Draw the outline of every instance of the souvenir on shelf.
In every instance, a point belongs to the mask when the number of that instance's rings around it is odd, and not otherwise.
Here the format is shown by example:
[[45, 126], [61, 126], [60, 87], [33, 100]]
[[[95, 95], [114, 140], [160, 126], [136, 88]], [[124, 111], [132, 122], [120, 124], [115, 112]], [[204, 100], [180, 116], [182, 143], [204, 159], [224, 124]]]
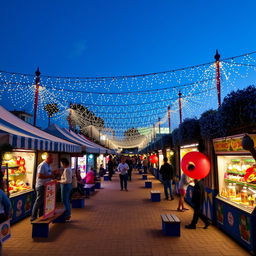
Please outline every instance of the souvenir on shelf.
[[[8, 194], [11, 195], [15, 195], [16, 193], [25, 191], [32, 188], [31, 186], [34, 163], [34, 158], [33, 154], [30, 153], [20, 152], [20, 155], [18, 152], [14, 152], [11, 159], [5, 160], [3, 160], [2, 165], [4, 168], [4, 178], [8, 184]], [[7, 176], [7, 171], [6, 166], [8, 166], [8, 174]]]
[[[226, 158], [225, 165], [226, 163], [225, 169], [224, 176], [224, 180], [220, 195], [225, 198], [238, 204], [251, 208], [256, 206], [255, 197], [256, 199], [256, 170], [255, 163], [254, 159], [240, 157], [242, 158], [232, 158], [228, 160]], [[252, 190], [248, 189], [251, 188]]]

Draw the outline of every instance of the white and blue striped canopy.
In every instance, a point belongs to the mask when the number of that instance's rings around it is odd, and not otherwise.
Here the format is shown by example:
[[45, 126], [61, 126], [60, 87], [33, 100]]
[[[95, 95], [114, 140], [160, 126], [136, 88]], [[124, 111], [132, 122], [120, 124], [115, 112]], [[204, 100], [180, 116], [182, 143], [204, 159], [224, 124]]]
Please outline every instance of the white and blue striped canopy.
[[11, 113], [1, 106], [0, 107], [0, 143], [9, 143], [13, 148], [20, 149], [26, 149], [47, 151], [58, 152], [82, 152], [81, 146], [62, 139], [47, 133], [25, 122]]
[[63, 139], [68, 140], [74, 143], [76, 143], [84, 147], [85, 152], [90, 153], [111, 153], [115, 152], [95, 143], [89, 140], [83, 136], [75, 133], [65, 128], [61, 128], [54, 124], [52, 125], [46, 129], [46, 132], [50, 133]]

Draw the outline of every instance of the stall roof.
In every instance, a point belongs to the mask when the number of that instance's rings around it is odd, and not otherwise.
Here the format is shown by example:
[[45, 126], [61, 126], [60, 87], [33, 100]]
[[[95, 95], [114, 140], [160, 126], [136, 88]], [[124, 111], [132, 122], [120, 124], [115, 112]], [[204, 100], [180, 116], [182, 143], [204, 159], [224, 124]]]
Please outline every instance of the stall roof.
[[65, 128], [61, 128], [59, 127], [55, 124], [52, 125], [46, 129], [46, 131], [54, 135], [59, 137], [70, 141], [78, 144], [82, 146], [87, 153], [111, 153], [113, 152], [95, 143], [90, 141], [83, 136], [79, 134], [74, 133], [74, 132], [69, 130]]
[[66, 152], [81, 152], [81, 146], [62, 139], [47, 133], [25, 122], [11, 113], [1, 106], [0, 107], [0, 130], [1, 142], [5, 143], [9, 143], [14, 148], [24, 149], [39, 150], [47, 151]]
[[[97, 144], [98, 143], [93, 142], [88, 139], [83, 135], [81, 134], [77, 134], [72, 131], [70, 131], [72, 135], [73, 133], [74, 137], [75, 135], [84, 140], [90, 145], [94, 147], [98, 147], [100, 148], [102, 153], [115, 154], [115, 151], [111, 149], [109, 149]], [[69, 129], [64, 129], [67, 130]]]

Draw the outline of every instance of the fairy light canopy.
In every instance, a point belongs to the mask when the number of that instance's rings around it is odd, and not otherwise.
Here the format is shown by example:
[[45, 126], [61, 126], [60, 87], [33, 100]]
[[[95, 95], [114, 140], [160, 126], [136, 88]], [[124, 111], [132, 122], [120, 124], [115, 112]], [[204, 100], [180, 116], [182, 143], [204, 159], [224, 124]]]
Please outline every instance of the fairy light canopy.
[[[48, 118], [64, 127], [71, 125], [92, 137], [100, 141], [106, 146], [113, 148], [130, 148], [134, 147], [143, 148], [159, 133], [159, 126], [168, 128], [168, 107], [170, 106], [171, 129], [175, 128], [179, 123], [179, 93], [181, 93], [183, 118], [199, 116], [204, 110], [218, 108], [216, 85], [216, 66], [214, 61], [209, 63], [167, 71], [147, 74], [107, 77], [68, 77], [48, 76], [41, 73], [38, 91], [38, 99], [37, 120], [44, 120], [39, 124], [44, 127]], [[8, 105], [9, 108], [24, 109], [33, 113], [34, 96], [36, 88], [34, 75], [0, 71], [0, 100], [2, 105]], [[244, 87], [255, 80], [256, 63], [255, 52], [220, 60], [221, 90], [222, 98], [233, 90]], [[47, 114], [47, 106], [54, 106], [55, 110], [51, 115]]]

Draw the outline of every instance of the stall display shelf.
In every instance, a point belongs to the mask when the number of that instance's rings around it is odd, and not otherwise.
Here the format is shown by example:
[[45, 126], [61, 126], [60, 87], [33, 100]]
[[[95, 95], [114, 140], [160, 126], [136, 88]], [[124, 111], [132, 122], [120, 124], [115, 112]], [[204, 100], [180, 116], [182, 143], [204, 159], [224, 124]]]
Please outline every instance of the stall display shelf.
[[233, 200], [227, 197], [222, 197], [224, 196], [217, 195], [217, 197], [216, 198], [225, 202], [237, 208], [239, 208], [239, 209], [251, 214], [253, 211], [256, 205], [255, 203], [254, 206], [249, 206], [248, 204], [244, 204], [240, 202], [233, 201]]
[[29, 189], [27, 189], [23, 191], [15, 192], [14, 194], [10, 194], [10, 196], [8, 197], [12, 198], [17, 196], [22, 195], [29, 192], [33, 192], [35, 190], [31, 188]]
[[234, 171], [227, 170], [226, 172], [229, 174], [234, 174], [238, 175], [243, 176], [247, 173], [246, 172]]
[[225, 182], [230, 183], [236, 183], [236, 184], [245, 186], [254, 188], [255, 190], [256, 188], [256, 184], [252, 184], [245, 182], [240, 181], [236, 181], [229, 179], [224, 179]]

